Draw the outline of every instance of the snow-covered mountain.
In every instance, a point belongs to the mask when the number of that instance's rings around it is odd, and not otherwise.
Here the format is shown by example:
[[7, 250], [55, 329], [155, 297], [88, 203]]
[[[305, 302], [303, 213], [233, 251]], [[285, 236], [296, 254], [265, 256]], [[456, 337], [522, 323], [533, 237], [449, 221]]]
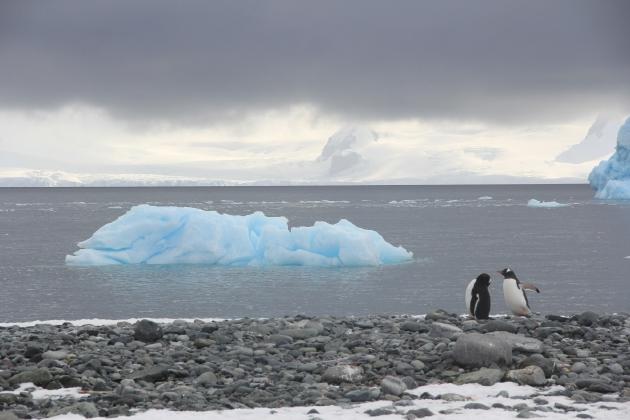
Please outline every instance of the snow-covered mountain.
[[614, 151], [616, 140], [618, 130], [622, 123], [622, 119], [618, 116], [606, 115], [600, 115], [589, 129], [584, 139], [561, 153], [556, 158], [556, 162], [573, 163], [581, 163], [604, 157]]
[[377, 141], [378, 137], [374, 131], [364, 127], [347, 127], [338, 131], [328, 139], [320, 155], [317, 159], [318, 162], [325, 162], [329, 163], [327, 174], [333, 176], [340, 174], [364, 162], [364, 157], [361, 153], [361, 149], [365, 146]]

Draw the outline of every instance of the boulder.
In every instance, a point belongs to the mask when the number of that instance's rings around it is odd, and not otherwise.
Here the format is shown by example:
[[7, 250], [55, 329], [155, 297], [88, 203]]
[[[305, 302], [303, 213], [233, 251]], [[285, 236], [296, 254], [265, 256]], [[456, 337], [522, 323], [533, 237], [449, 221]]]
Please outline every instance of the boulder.
[[13, 385], [17, 385], [22, 383], [26, 383], [30, 382], [38, 386], [44, 386], [52, 381], [52, 376], [47, 368], [37, 368], [21, 372], [9, 378], [9, 383]]
[[134, 338], [139, 341], [147, 343], [151, 343], [156, 341], [162, 338], [163, 334], [163, 330], [158, 324], [154, 322], [149, 320], [143, 319], [135, 324], [134, 333]]
[[544, 372], [541, 368], [537, 366], [532, 365], [526, 367], [522, 369], [512, 370], [508, 371], [505, 378], [511, 381], [516, 382], [522, 385], [541, 386], [545, 384], [546, 380]]
[[524, 336], [503, 331], [497, 331], [495, 332], [491, 332], [486, 334], [486, 336], [491, 336], [499, 339], [510, 344], [513, 351], [516, 351], [528, 353], [542, 353], [543, 349], [543, 344], [541, 341], [534, 338]]
[[460, 335], [455, 345], [453, 352], [453, 357], [456, 363], [465, 367], [482, 367], [505, 366], [510, 365], [512, 361], [512, 348], [509, 343], [487, 334], [471, 333]]
[[386, 376], [381, 382], [381, 390], [383, 394], [387, 394], [397, 396], [399, 396], [408, 389], [406, 385], [400, 378], [393, 376]]
[[543, 355], [535, 353], [529, 356], [519, 363], [519, 368], [524, 368], [528, 366], [537, 366], [541, 368], [544, 372], [546, 377], [549, 378], [553, 374], [555, 369], [556, 369], [554, 361], [544, 357]]

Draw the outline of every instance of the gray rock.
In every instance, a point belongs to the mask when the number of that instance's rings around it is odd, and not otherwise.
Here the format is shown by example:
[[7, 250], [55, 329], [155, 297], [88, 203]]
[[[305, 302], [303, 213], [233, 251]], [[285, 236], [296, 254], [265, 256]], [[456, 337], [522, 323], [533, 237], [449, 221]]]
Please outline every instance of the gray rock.
[[93, 403], [89, 402], [79, 402], [66, 407], [61, 408], [52, 410], [49, 414], [50, 417], [55, 416], [72, 413], [77, 414], [89, 418], [98, 417], [98, 411], [96, 407]]
[[504, 375], [504, 371], [500, 369], [486, 368], [481, 368], [479, 370], [463, 374], [458, 377], [455, 381], [456, 384], [478, 383], [485, 386], [489, 386], [493, 385], [498, 382], [502, 379]]
[[381, 391], [385, 394], [399, 396], [404, 393], [407, 389], [406, 384], [400, 378], [392, 376], [386, 376], [381, 382]]
[[19, 420], [19, 419], [13, 412], [9, 411], [2, 411], [4, 412], [0, 412], [0, 420]]
[[217, 384], [217, 379], [216, 375], [212, 372], [205, 372], [200, 375], [196, 378], [196, 383], [205, 387], [209, 387], [213, 386]]
[[466, 367], [482, 367], [503, 366], [510, 365], [512, 361], [512, 346], [504, 341], [486, 334], [470, 333], [459, 336], [455, 345], [453, 352], [453, 357], [457, 364]]
[[153, 382], [162, 381], [168, 378], [168, 369], [164, 366], [154, 366], [134, 372], [129, 376], [129, 379], [138, 380], [142, 380], [148, 382]]
[[435, 414], [427, 408], [419, 408], [417, 409], [408, 410], [406, 414], [408, 419], [421, 418], [432, 416]]
[[356, 383], [360, 382], [363, 378], [363, 370], [361, 367], [348, 365], [339, 365], [337, 366], [333, 366], [326, 369], [322, 376], [323, 381], [331, 384], [352, 383]]
[[624, 369], [622, 365], [618, 363], [613, 363], [609, 365], [608, 366], [609, 371], [615, 374], [621, 375], [624, 374]]
[[268, 336], [268, 341], [269, 341], [277, 345], [281, 345], [290, 344], [293, 342], [293, 338], [287, 335], [275, 334]]
[[9, 383], [13, 385], [17, 385], [23, 383], [31, 382], [39, 386], [44, 386], [52, 381], [52, 376], [50, 372], [47, 368], [35, 368], [35, 369], [24, 371], [17, 374], [9, 378]]
[[415, 373], [415, 369], [411, 364], [404, 362], [397, 362], [395, 368], [396, 373], [405, 376], [409, 376], [414, 374]]
[[393, 408], [387, 407], [381, 407], [383, 408], [370, 409], [365, 411], [364, 413], [371, 417], [374, 417], [386, 415], [390, 415], [395, 414], [395, 410]]
[[463, 334], [463, 330], [456, 326], [450, 324], [438, 322], [433, 322], [430, 327], [429, 335], [432, 337], [442, 337], [446, 338], [451, 339], [455, 338]]
[[163, 331], [161, 327], [156, 323], [149, 320], [143, 319], [135, 324], [134, 331], [134, 338], [139, 341], [146, 343], [151, 343], [157, 341], [163, 337]]
[[60, 350], [58, 351], [47, 351], [42, 354], [42, 358], [45, 359], [57, 360], [61, 360], [65, 359], [68, 355], [67, 351]]
[[429, 331], [429, 327], [424, 323], [415, 321], [405, 321], [400, 325], [400, 329], [404, 331], [417, 332], [423, 333]]
[[3, 404], [9, 405], [14, 404], [16, 401], [18, 396], [16, 394], [10, 393], [0, 393], [0, 406], [5, 405]]
[[353, 402], [363, 402], [376, 400], [380, 395], [380, 390], [377, 388], [364, 388], [360, 389], [354, 390], [345, 394], [346, 398]]
[[583, 372], [587, 370], [587, 367], [585, 363], [581, 362], [575, 362], [571, 367], [571, 371], [578, 374]]
[[294, 329], [286, 329], [279, 331], [280, 335], [290, 336], [292, 339], [296, 339], [300, 340], [309, 338], [314, 337], [318, 335], [320, 331], [315, 328], [298, 328]]
[[538, 418], [543, 417], [529, 410], [521, 410], [516, 417], [519, 418]]
[[542, 353], [544, 347], [542, 342], [534, 338], [524, 336], [503, 331], [497, 331], [495, 332], [487, 333], [486, 336], [492, 336], [496, 338], [504, 341], [508, 343], [512, 346], [512, 351], [518, 351], [528, 353]]
[[471, 409], [488, 410], [491, 408], [481, 403], [476, 403], [472, 402], [465, 405], [464, 406], [465, 409]]
[[541, 386], [545, 384], [546, 380], [544, 372], [540, 367], [532, 365], [533, 366], [528, 366], [522, 369], [508, 371], [505, 378], [511, 381], [516, 382], [522, 385]]
[[555, 367], [555, 363], [551, 360], [546, 358], [540, 354], [535, 353], [529, 356], [519, 363], [519, 368], [524, 368], [528, 366], [537, 366], [541, 368], [544, 372], [546, 377], [549, 378], [554, 373]]
[[517, 333], [517, 327], [511, 323], [501, 320], [494, 320], [494, 319], [486, 322], [481, 328], [482, 331], [487, 332], [503, 331], [513, 333]]
[[590, 392], [607, 393], [614, 393], [618, 391], [617, 387], [598, 379], [594, 378], [587, 378], [585, 379], [581, 379], [576, 381], [576, 385], [578, 388], [585, 389]]
[[596, 323], [599, 319], [599, 315], [597, 313], [589, 311], [587, 311], [577, 316], [577, 320], [580, 325], [589, 326]]
[[466, 401], [468, 398], [464, 396], [458, 394], [452, 393], [446, 393], [444, 394], [439, 394], [438, 398], [445, 401], [453, 402], [457, 402]]

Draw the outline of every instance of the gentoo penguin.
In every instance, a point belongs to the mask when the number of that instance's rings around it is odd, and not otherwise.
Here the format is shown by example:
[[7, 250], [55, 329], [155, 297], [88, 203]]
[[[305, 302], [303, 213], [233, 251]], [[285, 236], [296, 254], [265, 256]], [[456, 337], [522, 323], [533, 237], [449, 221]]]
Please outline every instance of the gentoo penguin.
[[526, 316], [530, 314], [530, 308], [527, 296], [525, 290], [534, 290], [540, 294], [540, 290], [532, 284], [520, 282], [513, 270], [508, 267], [498, 272], [504, 277], [503, 288], [504, 299], [507, 306], [515, 315]]
[[489, 275], [485, 273], [481, 273], [477, 278], [472, 280], [468, 285], [466, 289], [465, 298], [467, 310], [469, 314], [477, 319], [488, 319], [491, 305], [490, 294], [488, 289], [492, 280]]

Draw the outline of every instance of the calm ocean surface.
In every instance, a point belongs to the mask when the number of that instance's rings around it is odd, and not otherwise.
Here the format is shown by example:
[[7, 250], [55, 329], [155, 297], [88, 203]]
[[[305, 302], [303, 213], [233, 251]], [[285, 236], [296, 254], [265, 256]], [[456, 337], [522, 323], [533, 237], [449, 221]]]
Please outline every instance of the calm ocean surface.
[[[0, 322], [56, 319], [155, 317], [264, 317], [297, 314], [363, 315], [372, 313], [419, 314], [438, 308], [464, 313], [463, 292], [468, 281], [483, 271], [491, 273], [510, 265], [522, 280], [536, 283], [543, 292], [530, 298], [533, 310], [545, 313], [572, 313], [578, 311], [630, 311], [630, 203], [593, 201], [593, 193], [587, 185], [532, 185], [528, 186], [385, 186], [363, 187], [275, 187], [0, 189]], [[376, 230], [394, 245], [401, 245], [415, 254], [414, 262], [397, 266], [340, 269], [291, 267], [262, 268], [231, 268], [193, 265], [155, 266], [66, 267], [64, 256], [77, 250], [76, 244], [138, 203], [196, 207], [234, 214], [246, 214], [258, 210], [273, 216], [287, 216], [292, 226], [309, 225], [318, 220], [333, 222], [345, 217], [360, 227]], [[506, 313], [500, 281], [495, 274], [492, 289], [492, 313]], [[530, 198], [572, 204], [568, 207], [551, 209], [530, 208], [525, 205]]]

